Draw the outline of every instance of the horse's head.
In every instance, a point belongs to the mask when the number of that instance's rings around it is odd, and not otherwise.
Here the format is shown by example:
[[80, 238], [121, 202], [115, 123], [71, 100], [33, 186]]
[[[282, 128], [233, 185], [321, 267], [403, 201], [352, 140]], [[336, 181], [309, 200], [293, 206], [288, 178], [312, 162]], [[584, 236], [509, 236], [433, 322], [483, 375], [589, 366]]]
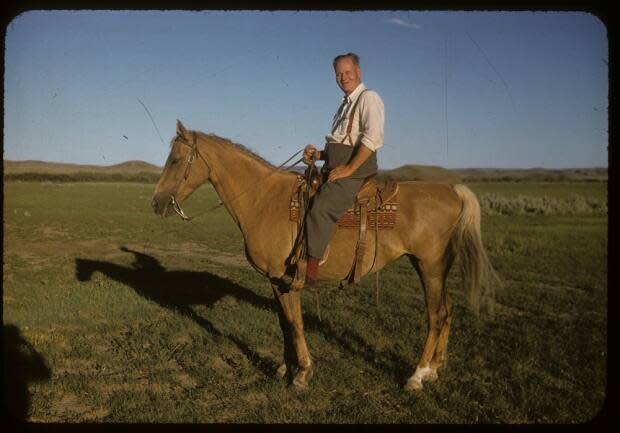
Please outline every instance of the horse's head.
[[170, 216], [175, 212], [185, 219], [189, 219], [182, 211], [180, 204], [203, 183], [209, 178], [210, 170], [203, 156], [198, 149], [197, 136], [195, 132], [186, 130], [181, 122], [177, 120], [177, 134], [171, 145], [171, 150], [158, 183], [151, 203], [155, 213], [163, 217]]

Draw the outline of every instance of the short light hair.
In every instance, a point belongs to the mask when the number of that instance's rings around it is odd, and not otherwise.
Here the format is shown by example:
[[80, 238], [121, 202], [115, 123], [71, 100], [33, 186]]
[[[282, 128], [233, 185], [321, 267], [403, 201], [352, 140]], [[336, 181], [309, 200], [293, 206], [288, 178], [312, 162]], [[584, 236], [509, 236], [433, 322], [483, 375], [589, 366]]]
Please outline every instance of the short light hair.
[[360, 65], [360, 59], [358, 55], [354, 53], [350, 52], [348, 53], [339, 55], [335, 57], [333, 61], [333, 66], [335, 70], [337, 63], [341, 60], [345, 58], [350, 58], [357, 67], [361, 66]]

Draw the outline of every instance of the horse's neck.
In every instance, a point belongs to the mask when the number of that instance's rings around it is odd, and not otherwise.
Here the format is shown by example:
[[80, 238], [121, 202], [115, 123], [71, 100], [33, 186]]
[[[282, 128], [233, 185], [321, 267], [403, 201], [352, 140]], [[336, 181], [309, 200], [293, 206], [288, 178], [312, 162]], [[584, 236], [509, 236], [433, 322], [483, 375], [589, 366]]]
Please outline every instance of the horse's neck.
[[278, 179], [280, 173], [274, 173], [276, 169], [265, 164], [237, 149], [229, 148], [224, 151], [210, 153], [208, 160], [212, 169], [211, 181], [221, 200], [239, 226], [243, 227], [245, 222], [253, 218], [263, 203], [267, 205], [267, 195], [271, 190], [270, 185]]

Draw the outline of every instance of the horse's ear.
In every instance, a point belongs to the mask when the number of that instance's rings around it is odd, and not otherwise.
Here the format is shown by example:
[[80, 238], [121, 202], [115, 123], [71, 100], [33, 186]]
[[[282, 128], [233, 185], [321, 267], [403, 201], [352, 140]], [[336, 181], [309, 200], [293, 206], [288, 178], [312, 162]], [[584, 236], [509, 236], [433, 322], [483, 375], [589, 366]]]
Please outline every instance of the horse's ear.
[[180, 120], [177, 120], [177, 135], [180, 137], [185, 139], [187, 136], [187, 131]]

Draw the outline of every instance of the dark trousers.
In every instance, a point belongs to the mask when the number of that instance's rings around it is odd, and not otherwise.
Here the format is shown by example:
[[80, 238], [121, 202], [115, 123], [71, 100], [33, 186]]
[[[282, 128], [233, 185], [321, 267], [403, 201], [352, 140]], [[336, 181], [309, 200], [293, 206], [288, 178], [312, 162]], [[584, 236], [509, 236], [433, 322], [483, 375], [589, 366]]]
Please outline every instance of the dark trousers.
[[321, 259], [333, 234], [337, 227], [337, 222], [342, 216], [354, 203], [356, 195], [363, 183], [363, 179], [342, 178], [332, 182], [328, 182], [322, 185], [320, 189], [314, 197], [310, 210], [307, 216], [306, 225], [308, 245], [308, 255]]
[[[329, 242], [337, 227], [337, 222], [347, 210], [353, 206], [357, 194], [365, 178], [377, 172], [377, 163], [376, 154], [373, 153], [352, 176], [331, 182], [325, 182], [314, 197], [306, 221], [308, 248], [308, 255], [317, 258], [322, 258]], [[355, 151], [355, 147], [337, 143], [327, 143], [325, 150], [326, 162], [323, 170], [327, 172], [331, 169], [349, 162]]]

